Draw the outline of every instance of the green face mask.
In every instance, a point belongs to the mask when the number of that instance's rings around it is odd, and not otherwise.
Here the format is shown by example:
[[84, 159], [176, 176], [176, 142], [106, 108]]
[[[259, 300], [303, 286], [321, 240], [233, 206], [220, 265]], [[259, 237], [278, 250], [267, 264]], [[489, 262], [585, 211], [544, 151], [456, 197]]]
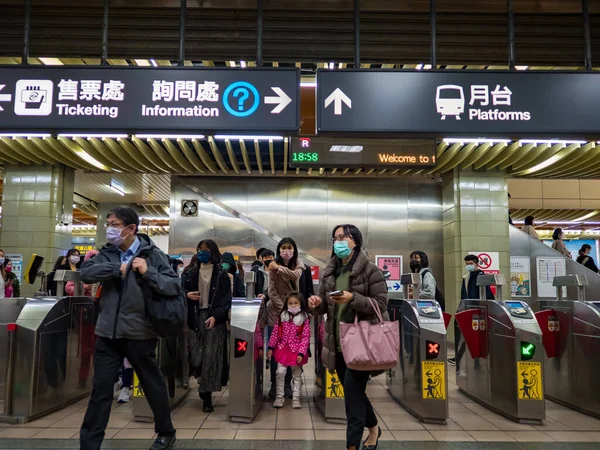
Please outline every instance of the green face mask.
[[226, 263], [222, 263], [222, 266], [225, 271], [230, 271], [228, 270], [232, 267], [231, 266], [230, 264], [225, 262]]

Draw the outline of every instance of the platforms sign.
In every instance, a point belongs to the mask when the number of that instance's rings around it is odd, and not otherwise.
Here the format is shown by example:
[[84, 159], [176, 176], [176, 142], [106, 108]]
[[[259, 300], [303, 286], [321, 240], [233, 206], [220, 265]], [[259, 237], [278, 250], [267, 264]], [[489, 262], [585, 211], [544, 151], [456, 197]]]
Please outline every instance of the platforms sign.
[[37, 130], [136, 131], [182, 130], [193, 131], [297, 131], [299, 127], [299, 70], [187, 68], [51, 67], [16, 67], [0, 67], [0, 122], [2, 129], [13, 131]]
[[421, 71], [361, 70], [317, 70], [317, 128], [319, 132], [378, 133], [404, 133], [426, 137], [461, 135], [474, 135], [478, 137], [495, 134], [515, 133], [539, 137], [567, 135], [598, 134], [597, 125], [600, 115], [595, 99], [600, 98], [600, 74], [591, 73], [520, 71], [513, 72], [475, 71]]

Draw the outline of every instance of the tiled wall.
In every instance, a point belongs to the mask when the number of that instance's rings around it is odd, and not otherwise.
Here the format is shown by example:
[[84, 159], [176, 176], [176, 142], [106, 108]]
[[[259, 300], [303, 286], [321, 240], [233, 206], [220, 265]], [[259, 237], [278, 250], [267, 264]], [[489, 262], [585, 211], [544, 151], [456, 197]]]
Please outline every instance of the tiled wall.
[[[480, 172], [456, 170], [444, 176], [443, 181], [443, 222], [446, 310], [451, 313], [455, 312], [460, 300], [460, 288], [464, 271], [464, 257], [471, 251], [488, 252], [500, 252], [500, 269], [508, 280], [510, 253], [508, 221], [508, 199], [506, 174], [502, 172]], [[453, 334], [453, 329], [448, 332]]]
[[[46, 257], [43, 269], [47, 274], [51, 271], [56, 259], [71, 247], [71, 226], [60, 225], [62, 213], [66, 213], [66, 222], [72, 223], [74, 179], [74, 170], [60, 166], [16, 166], [6, 165], [4, 173], [4, 177], [0, 242], [0, 247], [7, 253], [23, 254], [23, 267], [25, 271], [33, 253]], [[28, 295], [39, 289], [40, 283], [36, 282], [34, 286], [22, 283], [22, 295]]]

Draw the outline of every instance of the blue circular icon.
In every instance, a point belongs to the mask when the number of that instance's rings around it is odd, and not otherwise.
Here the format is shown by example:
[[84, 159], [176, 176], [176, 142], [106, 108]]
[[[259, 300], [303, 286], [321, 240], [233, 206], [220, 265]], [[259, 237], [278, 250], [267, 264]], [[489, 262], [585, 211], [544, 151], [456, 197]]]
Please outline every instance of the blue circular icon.
[[[230, 84], [225, 90], [223, 96], [223, 103], [226, 110], [232, 115], [238, 117], [246, 117], [251, 115], [257, 110], [260, 103], [260, 97], [257, 89], [252, 84], [242, 81], [241, 81]], [[232, 97], [231, 102], [230, 101], [230, 96]], [[252, 95], [255, 99], [251, 99]]]

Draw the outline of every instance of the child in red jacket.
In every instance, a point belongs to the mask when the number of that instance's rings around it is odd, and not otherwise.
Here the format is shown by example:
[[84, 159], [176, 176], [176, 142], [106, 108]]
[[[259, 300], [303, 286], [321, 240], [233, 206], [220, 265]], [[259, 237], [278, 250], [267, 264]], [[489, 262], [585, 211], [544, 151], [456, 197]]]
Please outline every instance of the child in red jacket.
[[293, 399], [292, 408], [297, 409], [302, 408], [300, 400], [302, 385], [302, 366], [307, 363], [310, 340], [310, 324], [307, 300], [298, 292], [293, 292], [288, 295], [281, 313], [275, 325], [269, 341], [268, 359], [274, 358], [278, 365], [276, 383], [276, 398], [273, 405], [276, 409], [284, 406], [284, 383], [287, 366], [292, 367], [292, 381]]

